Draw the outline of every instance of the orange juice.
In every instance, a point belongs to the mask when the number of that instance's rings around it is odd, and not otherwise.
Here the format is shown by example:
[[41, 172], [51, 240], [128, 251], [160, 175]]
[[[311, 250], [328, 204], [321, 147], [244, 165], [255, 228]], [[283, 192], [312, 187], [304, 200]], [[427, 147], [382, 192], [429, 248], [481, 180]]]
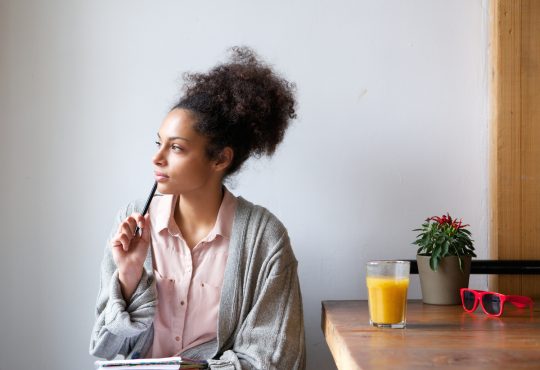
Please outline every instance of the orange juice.
[[380, 276], [368, 276], [366, 279], [368, 290], [368, 299], [370, 316], [372, 323], [383, 324], [396, 324], [405, 322], [406, 309], [407, 291], [409, 283], [409, 278], [384, 277]]

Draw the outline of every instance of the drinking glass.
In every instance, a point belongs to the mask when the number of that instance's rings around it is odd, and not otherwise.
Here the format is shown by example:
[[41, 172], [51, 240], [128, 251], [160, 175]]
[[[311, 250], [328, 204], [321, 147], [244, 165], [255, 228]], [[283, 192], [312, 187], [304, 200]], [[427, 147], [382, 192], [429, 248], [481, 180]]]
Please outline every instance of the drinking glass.
[[409, 282], [410, 262], [406, 261], [384, 260], [380, 261], [371, 261], [367, 263], [367, 273], [366, 282], [368, 290], [368, 299], [370, 318], [370, 324], [375, 327], [392, 328], [404, 328], [406, 325], [406, 315], [407, 293]]

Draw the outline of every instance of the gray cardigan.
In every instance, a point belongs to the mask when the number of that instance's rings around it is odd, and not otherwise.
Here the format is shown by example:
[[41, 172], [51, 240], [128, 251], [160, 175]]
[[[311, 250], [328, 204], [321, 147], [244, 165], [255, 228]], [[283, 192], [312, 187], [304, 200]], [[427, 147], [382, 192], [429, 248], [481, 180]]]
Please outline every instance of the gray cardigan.
[[[305, 349], [302, 301], [297, 271], [297, 264], [286, 229], [276, 217], [263, 207], [257, 206], [239, 196], [229, 247], [229, 254], [225, 270], [218, 319], [217, 339], [187, 350], [180, 355], [191, 358], [208, 359], [210, 369], [234, 370], [245, 369], [305, 369]], [[158, 299], [152, 264], [151, 247], [146, 259], [142, 277], [130, 301], [125, 303], [121, 292], [117, 271], [108, 242], [101, 268], [101, 279], [96, 308], [96, 319], [91, 337], [90, 355], [111, 359], [119, 354], [129, 358], [143, 357], [153, 345], [153, 319]], [[143, 205], [141, 201], [130, 204], [118, 214], [111, 236], [115, 234], [120, 222], [133, 212], [142, 210]]]

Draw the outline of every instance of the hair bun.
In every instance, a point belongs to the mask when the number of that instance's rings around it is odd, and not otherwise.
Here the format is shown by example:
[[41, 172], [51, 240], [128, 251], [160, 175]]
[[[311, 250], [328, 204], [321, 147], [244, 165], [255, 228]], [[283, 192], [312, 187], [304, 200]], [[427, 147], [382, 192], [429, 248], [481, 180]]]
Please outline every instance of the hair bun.
[[216, 66], [207, 73], [188, 73], [184, 75], [184, 94], [174, 108], [182, 108], [191, 110], [197, 118], [196, 130], [209, 138], [208, 154], [212, 157], [218, 155], [224, 147], [229, 146], [234, 150], [234, 159], [226, 174], [235, 173], [250, 155], [272, 155], [283, 138], [290, 121], [296, 117], [295, 84], [287, 81], [272, 70], [270, 66], [261, 60], [250, 47], [233, 47], [229, 49], [230, 55], [228, 62]]

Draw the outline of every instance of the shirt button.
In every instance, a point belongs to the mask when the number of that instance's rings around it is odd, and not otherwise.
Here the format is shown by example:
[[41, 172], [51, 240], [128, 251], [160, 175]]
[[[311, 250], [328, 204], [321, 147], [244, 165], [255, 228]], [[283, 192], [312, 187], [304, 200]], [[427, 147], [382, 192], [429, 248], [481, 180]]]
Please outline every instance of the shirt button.
[[178, 336], [176, 336], [175, 339], [176, 341], [180, 341], [180, 337]]
[[184, 301], [182, 301], [179, 303], [183, 306], [184, 305]]
[[201, 283], [201, 286], [204, 287], [204, 283]]

